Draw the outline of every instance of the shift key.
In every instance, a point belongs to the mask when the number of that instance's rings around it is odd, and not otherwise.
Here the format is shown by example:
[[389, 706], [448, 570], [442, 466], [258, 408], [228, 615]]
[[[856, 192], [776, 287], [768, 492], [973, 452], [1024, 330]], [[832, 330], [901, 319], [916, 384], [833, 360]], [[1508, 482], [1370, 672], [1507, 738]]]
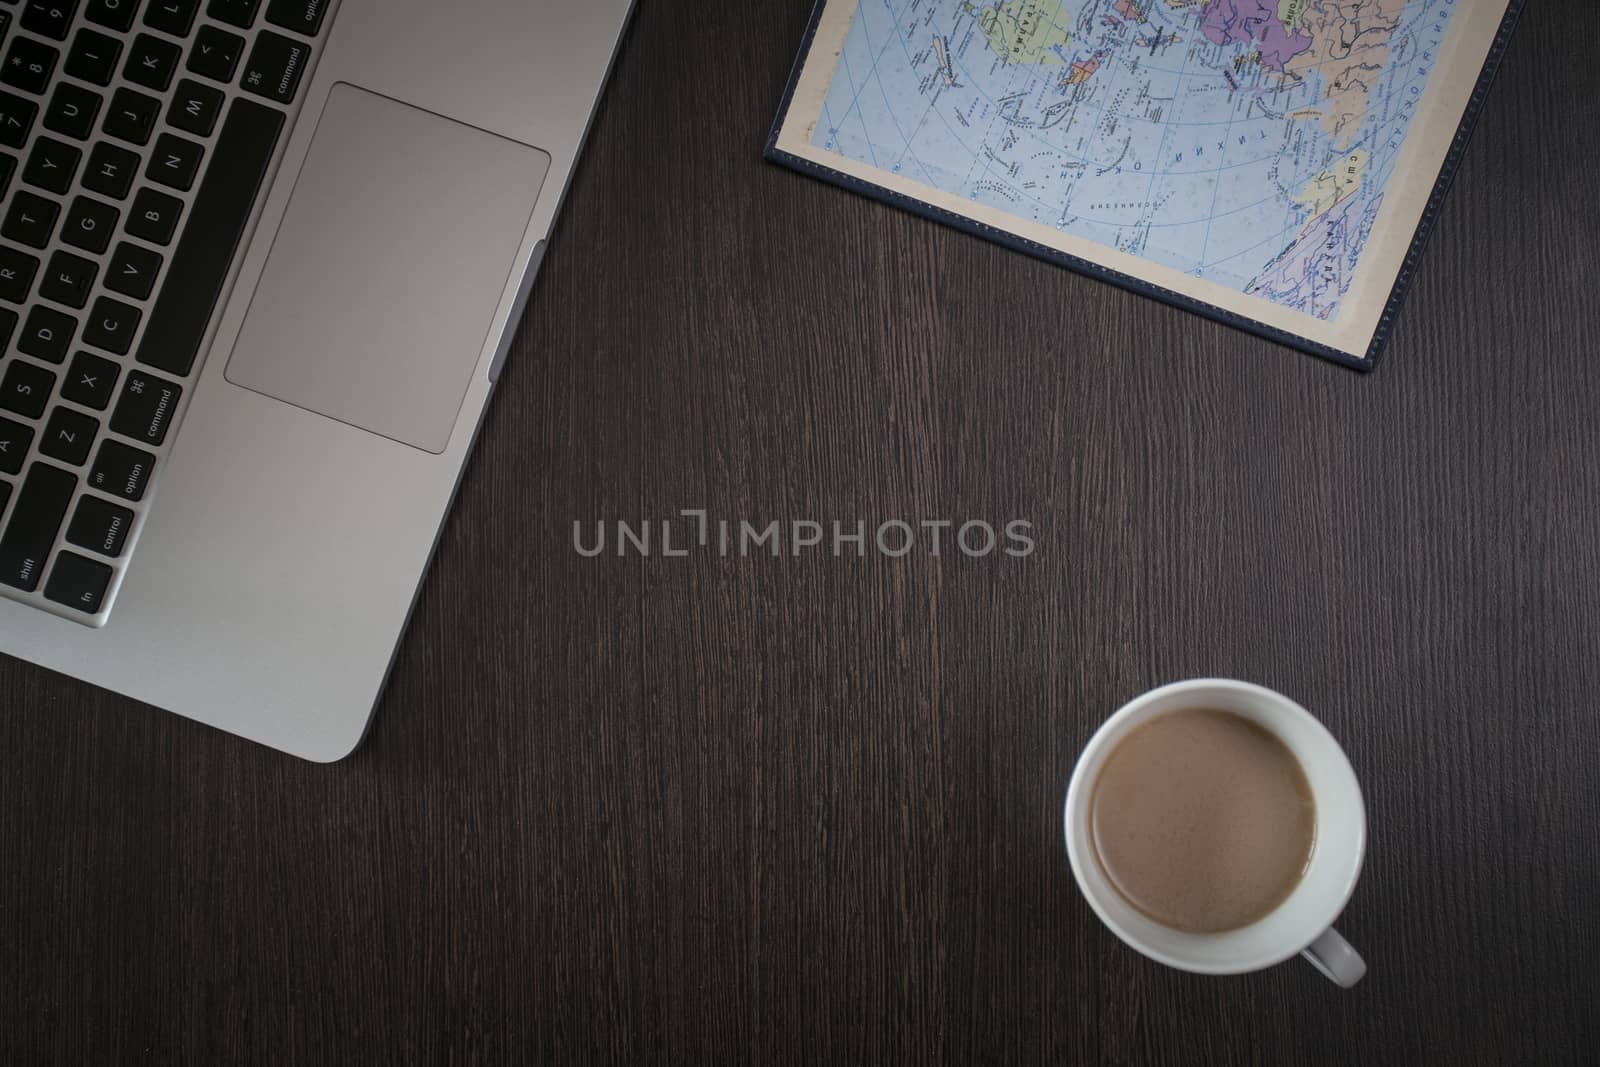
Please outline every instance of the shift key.
[[70, 473], [42, 463], [34, 463], [20, 491], [10, 524], [0, 538], [0, 583], [30, 592], [37, 588], [46, 563], [75, 492], [78, 479]]

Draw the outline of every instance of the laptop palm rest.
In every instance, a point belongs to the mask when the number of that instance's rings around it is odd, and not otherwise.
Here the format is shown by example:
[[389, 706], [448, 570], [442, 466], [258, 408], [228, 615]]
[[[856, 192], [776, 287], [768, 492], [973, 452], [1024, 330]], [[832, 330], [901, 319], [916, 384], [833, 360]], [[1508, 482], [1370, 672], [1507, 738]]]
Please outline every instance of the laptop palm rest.
[[228, 364], [225, 377], [232, 383], [432, 453], [444, 452], [474, 369], [486, 348], [489, 327], [506, 290], [551, 158], [544, 152], [342, 83], [329, 97]]

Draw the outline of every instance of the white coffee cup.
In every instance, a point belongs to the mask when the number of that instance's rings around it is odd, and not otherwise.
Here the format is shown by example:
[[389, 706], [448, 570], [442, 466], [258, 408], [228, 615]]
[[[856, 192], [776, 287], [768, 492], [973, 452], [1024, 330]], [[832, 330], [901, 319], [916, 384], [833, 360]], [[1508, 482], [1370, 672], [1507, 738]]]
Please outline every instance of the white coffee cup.
[[[1151, 959], [1183, 970], [1206, 974], [1235, 974], [1263, 969], [1300, 953], [1329, 978], [1344, 988], [1355, 985], [1367, 971], [1361, 956], [1331, 927], [1350, 897], [1362, 867], [1366, 833], [1364, 804], [1354, 771], [1336, 740], [1309, 712], [1285, 696], [1254, 684], [1224, 679], [1197, 679], [1171, 684], [1143, 694], [1119, 709], [1094, 734], [1078, 760], [1066, 795], [1064, 817], [1067, 852], [1077, 883], [1097, 915], [1122, 940]], [[1271, 912], [1249, 925], [1221, 933], [1201, 934], [1179, 931], [1149, 918], [1130, 905], [1111, 884], [1094, 850], [1090, 819], [1090, 791], [1108, 755], [1131, 730], [1163, 714], [1184, 709], [1214, 709], [1232, 712], [1256, 722], [1285, 743], [1304, 770], [1316, 807], [1316, 835], [1305, 874], [1286, 899]]]

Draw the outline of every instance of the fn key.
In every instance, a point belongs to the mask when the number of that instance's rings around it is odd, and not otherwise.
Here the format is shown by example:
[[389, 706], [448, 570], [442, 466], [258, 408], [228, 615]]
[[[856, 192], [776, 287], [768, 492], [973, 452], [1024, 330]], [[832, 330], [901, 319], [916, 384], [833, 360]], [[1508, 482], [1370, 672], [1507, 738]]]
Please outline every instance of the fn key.
[[92, 615], [99, 611], [112, 576], [111, 567], [65, 550], [59, 555], [45, 588], [45, 595], [47, 599]]

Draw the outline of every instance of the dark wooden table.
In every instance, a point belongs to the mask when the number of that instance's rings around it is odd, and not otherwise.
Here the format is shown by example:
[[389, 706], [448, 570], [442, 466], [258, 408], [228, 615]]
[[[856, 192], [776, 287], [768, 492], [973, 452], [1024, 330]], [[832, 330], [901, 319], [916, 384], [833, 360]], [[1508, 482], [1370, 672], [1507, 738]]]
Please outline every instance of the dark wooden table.
[[[1593, 1063], [1600, 1052], [1600, 418], [1597, 21], [1583, 0], [1534, 2], [1510, 51], [1381, 370], [1363, 377], [773, 168], [759, 158], [810, 4], [642, 0], [544, 272], [367, 745], [342, 765], [311, 766], [11, 660], [0, 666], [0, 1062], [866, 1062]], [[1238, 979], [1193, 978], [1143, 960], [1099, 926], [1073, 884], [1061, 843], [1060, 802], [1077, 752], [1103, 716], [1150, 685], [1205, 673], [1277, 686], [1312, 708], [1344, 743], [1366, 788], [1372, 831], [1365, 875], [1340, 926], [1372, 965], [1361, 987], [1342, 993], [1299, 961]], [[696, 506], [730, 519], [1030, 519], [1039, 546], [1027, 557], [580, 558], [571, 523], [669, 516]]]

